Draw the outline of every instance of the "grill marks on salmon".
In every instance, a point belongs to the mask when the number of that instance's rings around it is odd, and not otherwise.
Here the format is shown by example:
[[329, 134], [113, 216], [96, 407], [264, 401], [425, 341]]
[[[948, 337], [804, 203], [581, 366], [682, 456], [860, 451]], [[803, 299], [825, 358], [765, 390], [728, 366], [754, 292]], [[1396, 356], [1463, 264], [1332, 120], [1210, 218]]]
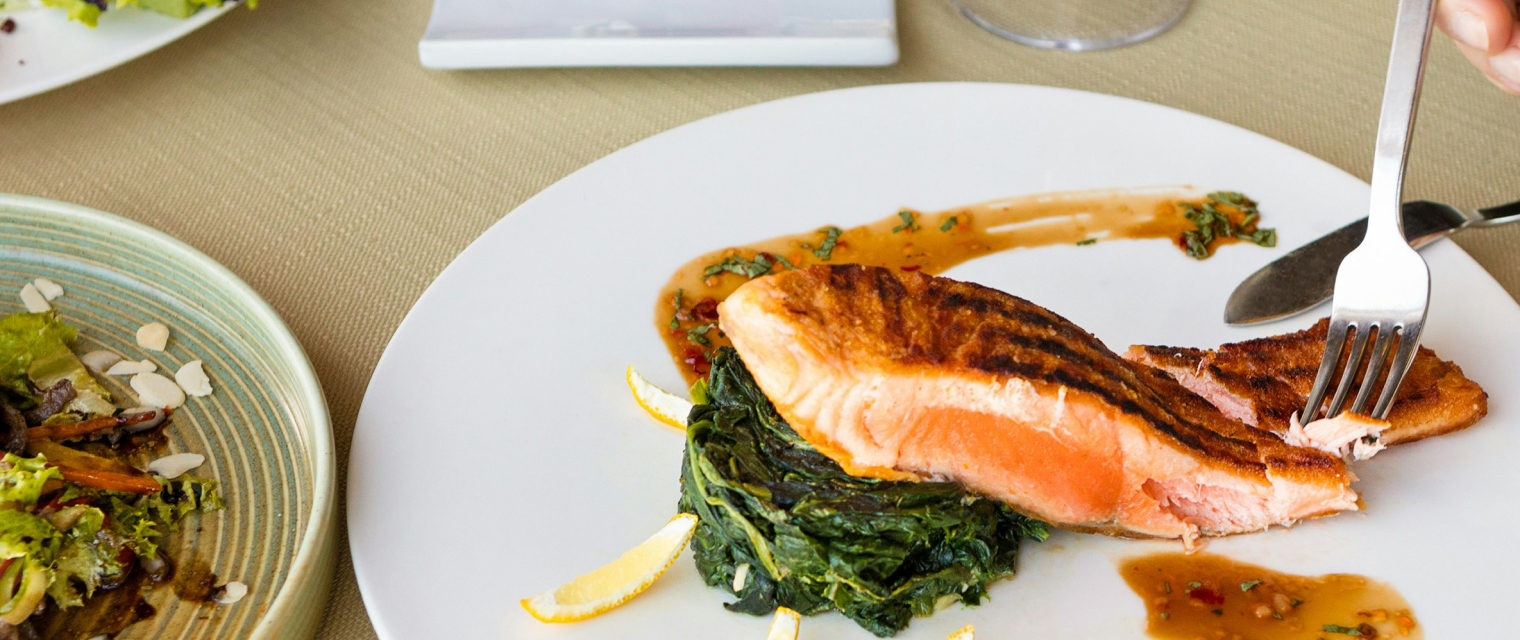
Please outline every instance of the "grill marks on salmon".
[[757, 279], [739, 288], [720, 306], [720, 323], [763, 390], [798, 433], [853, 474], [890, 478], [947, 478], [1005, 502], [1029, 515], [1066, 528], [1131, 536], [1177, 538], [1242, 533], [1358, 507], [1351, 474], [1340, 459], [1312, 449], [1289, 446], [1273, 434], [1236, 421], [1158, 369], [1125, 360], [1071, 322], [1026, 300], [970, 283], [858, 265], [816, 266]]
[[[1286, 435], [1289, 430], [1291, 416], [1304, 406], [1323, 353], [1329, 320], [1323, 319], [1308, 330], [1224, 345], [1215, 350], [1154, 346], [1133, 346], [1125, 353], [1125, 358], [1165, 370], [1189, 389], [1209, 400], [1228, 416], [1246, 424]], [[1455, 431], [1471, 426], [1487, 414], [1487, 395], [1476, 383], [1466, 378], [1457, 365], [1440, 359], [1432, 350], [1420, 347], [1387, 418], [1389, 425], [1382, 433], [1381, 443], [1389, 446]], [[1375, 389], [1383, 386], [1383, 380], [1378, 380]]]

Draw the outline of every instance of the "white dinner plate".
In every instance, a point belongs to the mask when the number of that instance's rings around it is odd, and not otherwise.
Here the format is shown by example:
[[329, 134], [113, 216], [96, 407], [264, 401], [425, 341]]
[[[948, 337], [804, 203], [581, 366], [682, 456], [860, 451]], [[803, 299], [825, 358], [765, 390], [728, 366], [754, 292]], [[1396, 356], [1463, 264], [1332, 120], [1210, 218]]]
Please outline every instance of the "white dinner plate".
[[[655, 532], [675, 512], [683, 439], [642, 414], [624, 385], [623, 370], [630, 362], [666, 389], [684, 386], [652, 324], [654, 297], [675, 267], [709, 250], [833, 224], [849, 226], [886, 217], [902, 206], [931, 210], [1019, 194], [1089, 188], [1181, 185], [1241, 191], [1260, 201], [1264, 222], [1281, 232], [1278, 249], [1230, 245], [1209, 261], [1191, 261], [1162, 239], [1018, 250], [975, 260], [947, 273], [1019, 295], [1063, 314], [1119, 350], [1133, 343], [1206, 346], [1306, 327], [1312, 317], [1241, 329], [1222, 324], [1222, 308], [1235, 283], [1281, 253], [1366, 213], [1367, 185], [1326, 163], [1260, 135], [1183, 111], [1120, 98], [1052, 88], [986, 84], [915, 84], [841, 90], [765, 103], [678, 127], [601, 159], [535, 196], [480, 237], [428, 289], [399, 328], [375, 371], [358, 419], [349, 473], [349, 536], [363, 598], [381, 639], [444, 638], [764, 638], [769, 620], [725, 611], [728, 594], [702, 585], [688, 552], [649, 591], [606, 615], [571, 625], [547, 625], [531, 619], [517, 602], [605, 563]], [[1492, 393], [1491, 415], [1470, 430], [1392, 449], [1354, 467], [1369, 510], [1307, 522], [1293, 528], [1212, 541], [1210, 551], [1293, 573], [1350, 572], [1390, 582], [1404, 594], [1431, 638], [1483, 637], [1508, 623], [1520, 560], [1512, 539], [1520, 524], [1514, 505], [1520, 475], [1519, 416], [1507, 402], [1520, 388], [1520, 309], [1488, 274], [1453, 243], [1427, 249], [1434, 292], [1424, 342]], [[955, 607], [916, 621], [899, 638], [939, 639], [969, 623], [985, 638], [1143, 638], [1144, 609], [1115, 570], [1121, 558], [1181, 546], [1058, 532], [1046, 543], [1026, 545], [1017, 577], [995, 585], [981, 608]], [[831, 612], [803, 620], [804, 638], [867, 639], [871, 635]]]
[[76, 21], [69, 21], [61, 9], [39, 8], [0, 15], [0, 23], [8, 16], [16, 21], [15, 32], [0, 35], [0, 104], [21, 99], [75, 82], [122, 64], [159, 48], [199, 28], [237, 5], [229, 1], [221, 7], [203, 9], [186, 19], [179, 19], [147, 10], [130, 7], [106, 11], [100, 18], [98, 26], [92, 29]]

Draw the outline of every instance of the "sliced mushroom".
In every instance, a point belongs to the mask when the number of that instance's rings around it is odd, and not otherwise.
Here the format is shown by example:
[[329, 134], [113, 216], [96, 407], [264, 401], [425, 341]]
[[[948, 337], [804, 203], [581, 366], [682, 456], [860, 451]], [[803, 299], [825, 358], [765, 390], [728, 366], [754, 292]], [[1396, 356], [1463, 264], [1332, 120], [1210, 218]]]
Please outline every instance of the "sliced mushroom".
[[6, 452], [19, 455], [23, 453], [26, 447], [28, 433], [26, 420], [21, 412], [8, 404], [0, 403], [0, 447]]
[[77, 394], [70, 379], [64, 378], [53, 385], [41, 391], [41, 398], [37, 406], [25, 414], [26, 421], [32, 425], [39, 425], [62, 409], [76, 398]]

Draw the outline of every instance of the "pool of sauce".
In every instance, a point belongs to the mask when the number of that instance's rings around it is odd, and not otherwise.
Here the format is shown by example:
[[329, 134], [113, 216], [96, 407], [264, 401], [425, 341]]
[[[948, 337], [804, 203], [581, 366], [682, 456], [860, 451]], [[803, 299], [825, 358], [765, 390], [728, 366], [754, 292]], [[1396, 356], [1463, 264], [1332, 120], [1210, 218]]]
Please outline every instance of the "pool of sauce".
[[1403, 597], [1393, 587], [1358, 575], [1336, 574], [1310, 577], [1288, 574], [1210, 554], [1163, 553], [1129, 559], [1120, 567], [1123, 578], [1145, 604], [1147, 612], [1146, 632], [1162, 640], [1319, 640], [1391, 638], [1423, 639], [1423, 632]]
[[122, 584], [109, 589], [97, 589], [93, 596], [86, 598], [82, 606], [62, 611], [50, 601], [42, 615], [35, 616], [18, 628], [22, 638], [42, 640], [87, 640], [100, 636], [113, 637], [133, 624], [151, 618], [156, 612], [155, 608], [145, 601], [145, 597], [155, 585], [154, 579], [140, 568], [134, 568]]
[[[847, 229], [826, 227], [703, 254], [680, 267], [663, 287], [655, 306], [655, 324], [688, 384], [707, 374], [707, 352], [730, 343], [717, 328], [716, 305], [750, 278], [729, 272], [705, 276], [708, 267], [731, 257], [752, 262], [758, 255], [773, 263], [771, 272], [822, 264], [858, 264], [937, 274], [972, 259], [1013, 249], [1063, 244], [1090, 244], [1109, 240], [1154, 238], [1169, 239], [1182, 248], [1182, 235], [1197, 226], [1182, 214], [1179, 204], [1202, 204], [1205, 194], [1173, 188], [1142, 190], [1105, 190], [1042, 194], [997, 200], [932, 212], [905, 209], [877, 221]], [[1222, 206], [1219, 210], [1238, 224], [1243, 217], [1237, 209]], [[1220, 245], [1239, 241], [1233, 238], [1218, 238], [1207, 247], [1210, 253]], [[837, 229], [836, 243], [830, 252], [824, 245], [831, 229]]]

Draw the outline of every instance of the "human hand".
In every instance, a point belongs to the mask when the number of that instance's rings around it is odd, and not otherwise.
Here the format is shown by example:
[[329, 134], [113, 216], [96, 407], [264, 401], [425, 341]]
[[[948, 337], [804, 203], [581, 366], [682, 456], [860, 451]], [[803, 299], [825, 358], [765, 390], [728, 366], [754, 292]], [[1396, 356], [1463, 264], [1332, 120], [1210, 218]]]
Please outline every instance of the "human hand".
[[1517, 18], [1515, 0], [1438, 0], [1436, 21], [1441, 30], [1453, 38], [1467, 58], [1497, 86], [1508, 93], [1520, 95], [1520, 22]]

